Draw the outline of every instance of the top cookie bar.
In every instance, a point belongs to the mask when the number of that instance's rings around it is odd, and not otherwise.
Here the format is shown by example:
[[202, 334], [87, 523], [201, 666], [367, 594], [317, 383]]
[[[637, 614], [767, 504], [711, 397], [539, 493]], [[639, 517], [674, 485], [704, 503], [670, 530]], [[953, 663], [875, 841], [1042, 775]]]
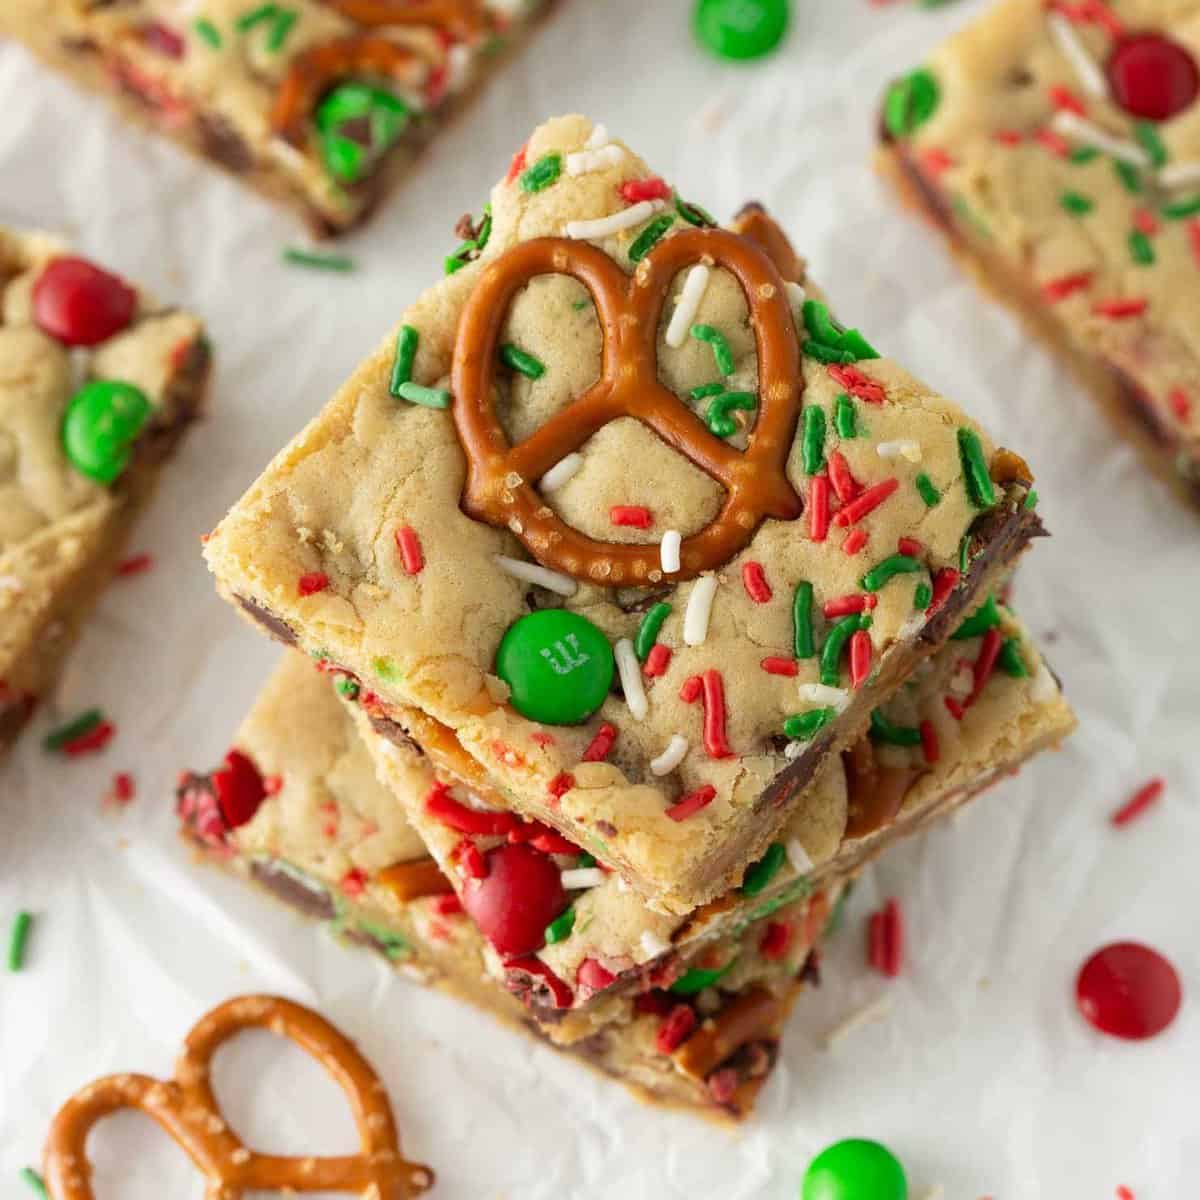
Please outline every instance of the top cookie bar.
[[963, 414], [833, 319], [779, 230], [759, 209], [744, 213], [738, 233], [715, 229], [625, 147], [579, 116], [541, 126], [495, 190], [476, 259], [435, 286], [405, 314], [401, 328], [263, 474], [210, 537], [205, 554], [223, 592], [278, 636], [354, 675], [382, 707], [422, 709], [522, 812], [548, 823], [616, 869], [661, 909], [683, 913], [729, 888], [783, 826], [824, 755], [855, 740], [873, 710], [953, 629], [1036, 531], [1025, 463], [995, 446]]
[[1141, 442], [1152, 467], [1196, 504], [1200, 501], [1200, 3], [1195, 0], [1123, 0], [1046, 3], [1041, 0], [1004, 0], [942, 46], [924, 67], [892, 85], [883, 104], [884, 165], [911, 199], [945, 230], [984, 284], [1015, 306], [1063, 354], [1135, 441]]
[[365, 218], [392, 181], [399, 178], [437, 126], [499, 60], [498, 52], [550, 4], [550, 0], [292, 0], [277, 4], [251, 0], [121, 0], [5, 0], [0, 7], [0, 33], [25, 42], [42, 57], [86, 85], [109, 92], [124, 109], [277, 200], [299, 209], [318, 235], [341, 232]]

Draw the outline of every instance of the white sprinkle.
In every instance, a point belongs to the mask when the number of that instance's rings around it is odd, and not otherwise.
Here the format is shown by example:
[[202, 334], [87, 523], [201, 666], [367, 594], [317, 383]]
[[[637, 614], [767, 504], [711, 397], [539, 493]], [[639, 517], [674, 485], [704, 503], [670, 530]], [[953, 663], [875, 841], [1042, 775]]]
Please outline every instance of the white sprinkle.
[[812, 871], [814, 865], [798, 838], [793, 837], [786, 842], [785, 847], [788, 860], [794, 871], [799, 875], [806, 875]]
[[680, 348], [687, 339], [691, 327], [694, 322], [708, 285], [710, 274], [708, 267], [700, 263], [690, 269], [666, 332], [665, 339], [668, 346], [674, 348]]
[[927, 622], [927, 618], [924, 612], [917, 610], [898, 629], [896, 635], [896, 641], [905, 642], [914, 638], [924, 627]]
[[621, 145], [609, 144], [597, 149], [589, 149], [569, 154], [566, 159], [566, 169], [569, 176], [577, 177], [619, 165], [623, 161], [625, 153]]
[[604, 882], [605, 874], [599, 867], [567, 869], [561, 872], [561, 882], [564, 890], [582, 890], [598, 886]]
[[1101, 150], [1138, 167], [1147, 168], [1151, 165], [1148, 153], [1135, 143], [1114, 136], [1095, 124], [1070, 111], [1060, 109], [1052, 120], [1052, 126], [1057, 132]]
[[1059, 687], [1052, 674], [1043, 662], [1041, 662], [1031, 684], [1031, 697], [1035, 703], [1040, 704], [1048, 703], [1059, 695]]
[[832, 706], [841, 711], [849, 704], [850, 694], [847, 690], [817, 683], [801, 683], [798, 688], [800, 698], [817, 706]]
[[689, 597], [684, 617], [683, 636], [686, 644], [693, 647], [703, 645], [707, 637], [712, 608], [718, 585], [717, 577], [711, 574], [702, 577], [696, 581]]
[[494, 555], [494, 561], [504, 572], [520, 580], [538, 585], [565, 597], [572, 597], [578, 589], [576, 581], [561, 573], [553, 571], [536, 564], [502, 555]]
[[1158, 180], [1163, 187], [1172, 188], [1196, 185], [1200, 185], [1200, 162], [1174, 162], [1160, 169]]
[[810, 743], [798, 740], [792, 740], [784, 749], [784, 756], [788, 761], [793, 761], [801, 756], [807, 748]]
[[661, 754], [649, 762], [649, 766], [652, 773], [657, 776], [662, 776], [668, 774], [679, 766], [688, 753], [690, 743], [681, 735], [677, 733], [672, 735], [666, 747]]
[[598, 123], [594, 125], [585, 145], [588, 149], [596, 149], [604, 146], [611, 140], [605, 124]]
[[615, 644], [614, 654], [626, 704], [634, 720], [642, 721], [648, 713], [648, 704], [643, 683], [640, 663], [637, 658], [632, 641], [627, 638], [622, 638]]
[[851, 1014], [824, 1037], [826, 1049], [832, 1050], [843, 1040], [853, 1032], [865, 1025], [881, 1019], [890, 1014], [892, 1005], [891, 998], [885, 993], [872, 1002]]
[[785, 287], [789, 301], [792, 307], [797, 310], [801, 309], [807, 297], [804, 287], [800, 284], [794, 281], [785, 281]]
[[892, 460], [901, 456], [910, 462], [916, 463], [922, 461], [922, 447], [918, 441], [911, 439], [899, 439], [901, 440], [879, 442], [876, 447], [877, 453], [881, 458]]
[[674, 530], [666, 530], [662, 536], [660, 547], [660, 563], [663, 573], [668, 574], [679, 572], [681, 565], [680, 557], [682, 538], [681, 532]]
[[1046, 17], [1052, 36], [1085, 90], [1095, 97], [1104, 98], [1109, 93], [1106, 80], [1098, 65], [1090, 55], [1070, 24], [1062, 15], [1056, 12], [1049, 12]]
[[582, 455], [573, 451], [548, 470], [541, 478], [539, 485], [542, 490], [552, 491], [561, 487], [577, 474], [582, 467], [584, 461]]
[[652, 931], [646, 930], [642, 932], [640, 940], [643, 951], [650, 958], [654, 958], [671, 950], [671, 943]]
[[651, 201], [642, 201], [608, 216], [591, 220], [567, 222], [565, 230], [567, 237], [579, 240], [600, 240], [643, 223], [665, 208], [665, 203], [659, 199]]

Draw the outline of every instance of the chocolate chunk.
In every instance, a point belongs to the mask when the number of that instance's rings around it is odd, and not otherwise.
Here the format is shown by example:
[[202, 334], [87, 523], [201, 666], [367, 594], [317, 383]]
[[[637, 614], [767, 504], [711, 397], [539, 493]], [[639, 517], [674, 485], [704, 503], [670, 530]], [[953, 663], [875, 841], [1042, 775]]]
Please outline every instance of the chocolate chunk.
[[253, 878], [282, 901], [308, 917], [321, 920], [332, 920], [336, 915], [336, 908], [332, 898], [326, 890], [308, 886], [298, 878], [294, 872], [271, 860], [255, 860], [250, 865], [250, 872]]
[[298, 640], [292, 629], [282, 620], [254, 601], [242, 596], [236, 596], [237, 602], [248, 615], [270, 633], [273, 637], [289, 646], [297, 646]]
[[225, 118], [213, 114], [202, 113], [197, 115], [197, 131], [204, 154], [234, 173], [239, 174], [249, 172], [255, 165], [255, 157], [247, 143]]
[[393, 720], [378, 713], [372, 712], [369, 717], [370, 724], [376, 732], [399, 748], [413, 752], [424, 758], [424, 750], [410, 735], [403, 727]]

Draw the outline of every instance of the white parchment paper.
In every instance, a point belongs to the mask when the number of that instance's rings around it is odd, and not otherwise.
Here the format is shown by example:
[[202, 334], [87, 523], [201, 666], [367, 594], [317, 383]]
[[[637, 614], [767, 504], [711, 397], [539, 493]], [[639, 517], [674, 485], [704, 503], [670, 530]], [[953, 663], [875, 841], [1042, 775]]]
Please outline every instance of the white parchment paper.
[[[284, 267], [279, 250], [303, 239], [288, 219], [168, 146], [124, 128], [101, 103], [46, 75], [17, 47], [0, 46], [0, 218], [65, 231], [87, 252], [201, 312], [211, 324], [219, 365], [211, 419], [192, 433], [132, 547], [156, 555], [155, 571], [111, 587], [73, 660], [63, 710], [102, 704], [120, 727], [107, 754], [70, 764], [40, 752], [48, 713], [0, 775], [0, 921], [22, 906], [38, 913], [26, 972], [0, 977], [0, 1197], [25, 1197], [17, 1168], [36, 1159], [52, 1112], [80, 1084], [117, 1069], [168, 1073], [182, 1035], [202, 1012], [235, 993], [268, 988], [317, 1006], [358, 1041], [389, 1083], [409, 1154], [436, 1166], [442, 1198], [794, 1198], [808, 1158], [829, 1141], [858, 1134], [883, 1139], [907, 1163], [914, 1199], [942, 1185], [947, 1200], [1106, 1200], [1124, 1183], [1142, 1200], [1200, 1196], [1200, 870], [1200, 658], [1200, 522], [1169, 501], [1060, 368], [960, 278], [933, 237], [897, 211], [868, 168], [876, 101], [883, 83], [981, 6], [968, 0], [935, 12], [849, 0], [798, 0], [788, 46], [770, 61], [742, 69], [710, 61], [691, 45], [685, 0], [567, 0], [560, 14], [429, 155], [371, 228], [345, 245], [362, 267], [345, 278]], [[640, 1107], [618, 1087], [345, 949], [230, 878], [194, 865], [173, 834], [172, 787], [177, 770], [216, 763], [277, 653], [214, 596], [197, 541], [440, 269], [459, 213], [478, 209], [515, 148], [542, 117], [572, 109], [604, 121], [690, 196], [725, 218], [747, 198], [762, 199], [782, 218], [848, 321], [966, 407], [1033, 463], [1054, 541], [1038, 546], [1020, 575], [1017, 606], [1048, 645], [1083, 721], [1074, 742], [997, 789], [959, 821], [895, 852], [860, 887], [821, 991], [802, 1003], [759, 1116], [739, 1136]], [[219, 1062], [228, 1115], [259, 1148], [289, 1152], [353, 1150], [353, 1126], [339, 1094], [298, 1052], [253, 1036]], [[1164, 950], [1185, 977], [1185, 1010], [1168, 1034], [1141, 1046], [1101, 1040], [1073, 1012], [1073, 974], [1087, 953], [1113, 938], [1140, 938]], [[138, 1200], [201, 1196], [200, 1180], [142, 1117], [117, 1118], [92, 1142], [102, 1196]], [[912, 946], [903, 978], [889, 984], [864, 967], [863, 915], [892, 893], [904, 903]], [[1169, 784], [1162, 807], [1119, 834], [1106, 816], [1152, 773]], [[850, 1013], [886, 993], [891, 1013], [827, 1051], [822, 1036]], [[135, 773], [140, 794], [125, 812], [102, 812], [100, 799], [117, 769]]]

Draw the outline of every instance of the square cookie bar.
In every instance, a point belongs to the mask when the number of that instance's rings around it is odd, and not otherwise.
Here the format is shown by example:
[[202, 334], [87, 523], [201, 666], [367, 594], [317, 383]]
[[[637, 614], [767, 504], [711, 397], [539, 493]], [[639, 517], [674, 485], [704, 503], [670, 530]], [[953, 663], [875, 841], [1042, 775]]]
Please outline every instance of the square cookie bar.
[[[299, 654], [288, 654], [265, 687], [220, 769], [181, 776], [176, 802], [184, 838], [207, 859], [251, 879], [289, 905], [350, 940], [373, 948], [413, 979], [437, 986], [528, 1032], [536, 1029], [519, 1000], [486, 973], [485, 941], [403, 815], [406, 808], [375, 777], [374, 766], [330, 680]], [[809, 953], [827, 920], [836, 888], [783, 904], [772, 916], [748, 923], [739, 938], [711, 945], [676, 974], [675, 989], [645, 987], [636, 995], [626, 995], [612, 1021], [572, 1047], [572, 1053], [649, 1099], [724, 1117], [744, 1117], [774, 1064], [784, 1019], [803, 982], [816, 972]], [[414, 779], [426, 791], [435, 777], [427, 764], [414, 766]]]
[[1127, 436], [1141, 448], [1151, 469], [1191, 503], [1200, 504], [1200, 98], [1200, 4], [1195, 0], [1087, 0], [1082, 3], [1003, 0], [937, 50], [926, 65], [891, 85], [883, 105], [881, 168], [909, 203], [925, 214], [984, 287], [1012, 306], [1070, 364]]
[[[657, 987], [689, 992], [698, 976], [687, 963], [713, 954], [719, 967], [729, 960], [719, 947], [744, 939], [745, 930], [799, 900], [839, 886], [894, 841], [935, 821], [1071, 732], [1075, 718], [1037, 649], [1007, 608], [990, 598], [937, 654], [924, 662], [900, 690], [873, 714], [871, 733], [843, 756], [826, 760], [779, 839], [745, 872], [737, 888], [685, 916], [654, 913], [620, 876], [597, 867], [595, 859], [540, 823], [521, 821], [495, 792], [484, 792], [432, 766], [416, 740], [397, 738], [395, 724], [371, 716], [355, 683], [339, 676], [336, 684], [353, 710], [384, 781], [489, 941], [484, 956], [490, 974], [522, 997], [545, 1033], [557, 1042], [572, 1044], [621, 1017], [630, 997]], [[771, 932], [771, 938], [791, 938], [791, 926]]]
[[54, 238], [0, 228], [0, 754], [13, 743], [39, 700], [51, 691], [68, 650], [102, 587], [113, 574], [131, 526], [181, 435], [203, 406], [211, 358], [202, 325], [192, 314], [160, 305], [123, 280], [72, 254]]
[[823, 759], [857, 739], [877, 706], [944, 641], [1042, 526], [1029, 501], [1030, 471], [1017, 455], [999, 449], [962, 413], [834, 319], [779, 229], [756, 207], [722, 230], [599, 126], [571, 116], [539, 127], [495, 189], [472, 260], [432, 288], [314, 421], [279, 454], [208, 539], [205, 553], [222, 594], [277, 636], [350, 676], [384, 717], [415, 708], [446, 731], [446, 758], [467, 757], [518, 813], [546, 824], [617, 871], [656, 908], [682, 915], [730, 890], [782, 831]]
[[286, 0], [280, 4], [246, 0], [121, 0], [5, 0], [0, 7], [0, 33], [28, 44], [42, 59], [88, 87], [107, 94], [126, 115], [161, 132], [275, 200], [298, 211], [318, 236], [341, 233], [365, 219], [387, 190], [410, 170], [420, 149], [532, 25], [554, 0]]

